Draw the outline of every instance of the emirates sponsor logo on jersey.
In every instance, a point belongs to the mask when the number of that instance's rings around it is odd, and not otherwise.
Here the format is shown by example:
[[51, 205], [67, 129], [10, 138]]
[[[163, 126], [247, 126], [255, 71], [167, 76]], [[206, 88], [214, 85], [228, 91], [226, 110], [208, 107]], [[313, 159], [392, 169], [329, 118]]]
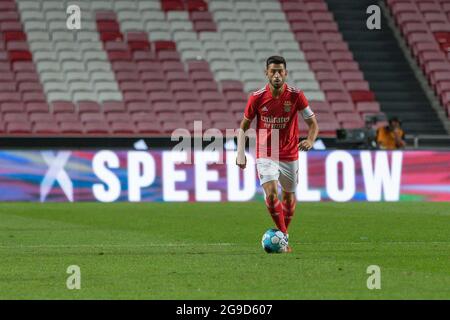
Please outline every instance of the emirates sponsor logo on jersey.
[[265, 116], [261, 116], [261, 120], [264, 122], [264, 126], [265, 128], [278, 129], [284, 129], [289, 121], [290, 119], [290, 117], [283, 117]]
[[291, 110], [291, 105], [292, 105], [291, 101], [285, 101], [283, 104], [284, 108], [284, 112], [290, 112]]

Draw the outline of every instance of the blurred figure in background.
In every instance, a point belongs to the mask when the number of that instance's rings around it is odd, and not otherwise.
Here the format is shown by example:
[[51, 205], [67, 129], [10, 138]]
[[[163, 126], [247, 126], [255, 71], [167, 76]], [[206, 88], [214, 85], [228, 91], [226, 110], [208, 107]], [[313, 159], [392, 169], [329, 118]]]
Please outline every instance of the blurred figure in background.
[[401, 127], [401, 121], [397, 117], [389, 118], [389, 125], [385, 126], [378, 129], [376, 135], [376, 140], [380, 149], [400, 149], [406, 146], [404, 139], [405, 134]]

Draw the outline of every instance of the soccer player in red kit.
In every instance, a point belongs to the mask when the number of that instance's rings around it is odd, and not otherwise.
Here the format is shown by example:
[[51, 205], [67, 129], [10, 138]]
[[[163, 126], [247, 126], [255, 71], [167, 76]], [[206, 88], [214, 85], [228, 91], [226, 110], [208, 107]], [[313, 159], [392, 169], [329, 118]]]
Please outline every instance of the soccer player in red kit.
[[[303, 92], [286, 84], [287, 72], [285, 59], [280, 56], [272, 56], [267, 59], [265, 72], [268, 82], [266, 86], [252, 93], [249, 98], [240, 127], [238, 138], [238, 149], [236, 163], [241, 169], [245, 169], [246, 165], [245, 148], [245, 132], [250, 126], [252, 120], [256, 117], [257, 123], [256, 133], [257, 139], [256, 163], [259, 178], [265, 194], [265, 202], [268, 210], [278, 229], [285, 234], [288, 243], [288, 228], [294, 214], [296, 204], [295, 191], [298, 181], [298, 150], [307, 151], [311, 149], [318, 134], [318, 125], [314, 115]], [[299, 142], [298, 113], [299, 111], [308, 126], [308, 134], [306, 139]], [[282, 198], [280, 202], [278, 195], [278, 181], [282, 189]], [[287, 245], [286, 252], [291, 252], [291, 248]], [[278, 142], [273, 145], [273, 141], [278, 138]]]

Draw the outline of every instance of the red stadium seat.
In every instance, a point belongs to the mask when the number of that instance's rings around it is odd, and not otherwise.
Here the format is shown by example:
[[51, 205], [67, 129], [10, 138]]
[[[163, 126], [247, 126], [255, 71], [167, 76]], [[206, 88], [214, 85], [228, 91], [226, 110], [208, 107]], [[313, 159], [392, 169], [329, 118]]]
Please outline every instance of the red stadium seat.
[[201, 103], [197, 102], [180, 102], [178, 105], [178, 110], [183, 113], [188, 112], [195, 112], [193, 111], [203, 112], [204, 110], [204, 109]]
[[118, 123], [123, 122], [127, 123], [131, 122], [131, 116], [126, 112], [110, 112], [105, 115], [106, 121], [110, 123], [110, 124], [114, 123]]
[[[3, 11], [0, 15], [0, 22], [7, 22], [5, 21], [12, 22], [16, 22], [20, 21], [20, 16], [18, 12], [12, 11]], [[9, 1], [13, 3], [15, 2], [11, 1]]]
[[110, 11], [104, 10], [106, 11], [98, 11], [95, 13], [95, 17], [97, 21], [116, 21], [117, 19], [117, 17], [114, 11]]
[[180, 120], [176, 121], [168, 121], [161, 124], [162, 128], [162, 131], [169, 134], [178, 129], [187, 129], [186, 123], [183, 121]]
[[29, 134], [32, 132], [31, 125], [30, 123], [26, 122], [10, 122], [8, 123], [7, 124], [7, 132], [11, 134]]
[[194, 24], [194, 30], [197, 32], [215, 32], [217, 31], [217, 27], [215, 23], [212, 21], [195, 21]]
[[112, 124], [111, 122], [111, 127], [112, 133], [117, 134], [134, 134], [136, 131], [134, 125], [130, 123], [126, 122], [113, 122]]
[[149, 111], [149, 109], [145, 110], [144, 110], [136, 112], [130, 114], [131, 120], [133, 122], [151, 122], [156, 121], [157, 117], [157, 116], [153, 111]]
[[320, 83], [320, 87], [324, 92], [335, 91], [341, 91], [345, 90], [345, 88], [341, 82], [337, 81], [321, 81]]
[[27, 103], [28, 102], [42, 102], [42, 103], [46, 102], [46, 98], [44, 94], [41, 92], [25, 92], [24, 94], [23, 92], [22, 100]]
[[165, 91], [169, 90], [169, 86], [168, 86], [167, 82], [163, 81], [147, 81], [145, 82], [144, 83], [144, 87], [145, 91], [149, 92], [156, 91], [158, 92]]
[[223, 94], [219, 92], [202, 92], [200, 95], [200, 99], [203, 103], [208, 102], [224, 102], [225, 100], [225, 98]]
[[328, 62], [330, 59], [329, 55], [325, 52], [321, 51], [308, 51], [306, 52], [305, 53], [305, 57], [307, 61], [315, 62], [320, 61]]
[[338, 112], [337, 114], [336, 112], [336, 117], [339, 122], [349, 122], [362, 123], [362, 120], [359, 114], [358, 113], [350, 112]]
[[103, 122], [98, 122], [92, 121], [94, 122], [88, 122], [84, 123], [84, 132], [88, 134], [109, 134], [110, 132], [110, 127], [107, 123]]
[[440, 95], [444, 92], [450, 92], [450, 81], [443, 81], [445, 82], [441, 82], [436, 85], [436, 90], [438, 94], [439, 95]]
[[114, 112], [115, 113], [126, 112], [125, 103], [121, 101], [104, 101], [102, 105], [102, 109], [105, 114]]
[[60, 122], [60, 132], [64, 134], [82, 134], [83, 132], [83, 128], [80, 122]]
[[19, 102], [22, 100], [21, 97], [20, 93], [12, 92], [0, 92], [0, 103], [9, 102]]
[[336, 113], [341, 112], [353, 112], [355, 109], [353, 103], [349, 102], [334, 102], [332, 103], [331, 104], [331, 110]]
[[30, 113], [28, 118], [30, 122], [54, 122], [55, 120], [53, 116], [53, 114], [49, 113], [47, 109], [47, 112], [36, 112]]
[[228, 91], [244, 91], [244, 87], [242, 83], [243, 82], [232, 80], [224, 80], [220, 83], [222, 90], [222, 92], [226, 93]]
[[369, 86], [369, 83], [366, 81], [349, 81], [345, 83], [345, 86], [348, 91], [368, 91], [370, 90]]
[[310, 101], [310, 105], [314, 113], [315, 112], [327, 112], [327, 113], [331, 111], [331, 107], [329, 103], [325, 101]]
[[41, 83], [32, 81], [30, 82], [23, 82], [19, 83], [18, 90], [18, 91], [23, 92], [43, 92], [43, 88]]
[[42, 112], [48, 112], [50, 111], [49, 106], [47, 103], [48, 102], [29, 102], [25, 104], [25, 110], [27, 113]]
[[209, 71], [191, 71], [189, 75], [192, 81], [193, 80], [194, 82], [199, 81], [214, 81], [214, 77], [212, 73]]
[[294, 3], [290, 5], [296, 9], [287, 9], [285, 8], [290, 6], [286, 4], [288, 3], [283, 3], [282, 6], [284, 11], [287, 12], [286, 17], [288, 21], [292, 23], [297, 22], [304, 21], [308, 21], [310, 20], [309, 16], [306, 12], [298, 11], [293, 11], [299, 9], [299, 7], [298, 3]]
[[132, 57], [131, 53], [128, 51], [108, 51], [107, 53], [108, 57], [111, 62], [118, 61], [131, 61]]
[[199, 97], [194, 90], [189, 92], [187, 91], [178, 91], [180, 92], [175, 92], [174, 98], [177, 103], [182, 102], [197, 102], [199, 101]]
[[101, 112], [101, 108], [99, 104], [95, 102], [91, 101], [79, 101], [77, 110], [79, 114], [86, 113], [97, 113]]
[[63, 113], [71, 113], [75, 112], [75, 106], [72, 102], [66, 101], [53, 101], [52, 104], [51, 108], [52, 108], [54, 114]]
[[[36, 68], [33, 62], [31, 61], [14, 61], [12, 67], [13, 71], [19, 72], [20, 71], [34, 73], [36, 74]], [[30, 80], [32, 79], [27, 79]]]
[[[223, 101], [208, 101], [203, 103], [203, 110], [207, 112], [222, 111], [227, 111], [228, 109], [228, 105]], [[241, 107], [244, 108], [244, 106]]]
[[241, 102], [245, 104], [246, 103], [248, 99], [248, 95], [246, 93], [239, 91], [229, 91], [225, 93], [225, 99], [229, 102]]
[[[20, 83], [22, 81], [29, 81], [40, 82], [40, 80], [38, 74], [32, 70], [28, 71], [24, 70], [25, 71], [18, 71], [15, 73], [15, 77], [16, 81]], [[2, 73], [2, 78], [4, 79], [8, 79], [11, 75], [12, 74]]]
[[350, 96], [347, 92], [341, 91], [343, 92], [340, 92], [333, 91], [326, 94], [327, 100], [332, 103], [335, 102], [350, 102], [352, 101]]
[[317, 41], [318, 35], [316, 32], [312, 31], [299, 31], [295, 32], [295, 39], [300, 43], [306, 42], [310, 42]]
[[179, 80], [185, 81], [189, 81], [189, 77], [187, 73], [183, 71], [170, 71], [166, 73], [166, 78], [169, 83], [172, 81], [181, 81]]
[[16, 86], [16, 82], [10, 81], [7, 82], [3, 82], [2, 81], [0, 90], [3, 92], [15, 92], [17, 90]]
[[156, 56], [155, 52], [151, 51], [147, 51], [137, 50], [133, 49], [130, 45], [130, 49], [134, 50], [132, 54], [133, 58], [133, 60], [137, 62], [146, 61], [150, 62], [151, 61], [156, 61]]
[[181, 0], [164, 0], [166, 1], [161, 1], [161, 9], [164, 11], [184, 11], [185, 9], [184, 2]]
[[185, 0], [186, 5], [186, 9], [191, 12], [192, 11], [207, 11], [208, 9], [208, 3], [203, 0]]
[[351, 52], [347, 51], [348, 52], [342, 51], [333, 51], [329, 54], [331, 60], [336, 63], [337, 62], [341, 62], [345, 61], [352, 62], [353, 60], [353, 55]]
[[56, 122], [60, 123], [63, 122], [68, 123], [70, 122], [75, 123], [79, 123], [80, 121], [78, 114], [74, 113], [56, 113], [54, 117]]
[[343, 71], [339, 73], [342, 80], [345, 81], [363, 81], [364, 79], [362, 72], [358, 71]]
[[309, 31], [312, 32], [316, 30], [316, 29], [315, 25], [311, 22], [307, 21], [298, 21], [300, 22], [295, 22], [291, 23], [291, 29], [294, 33], [299, 32]]
[[162, 130], [159, 123], [153, 122], [137, 122], [136, 128], [139, 133], [150, 134], [160, 133]]
[[194, 95], [198, 95], [197, 94], [195, 91], [195, 87], [193, 83], [189, 81], [181, 80], [179, 81], [171, 81], [169, 84], [170, 91], [171, 91], [175, 94], [178, 92], [187, 92]]
[[123, 101], [124, 99], [125, 103], [136, 102], [147, 102], [149, 98], [147, 94], [145, 92], [133, 91], [124, 91], [123, 94]]
[[100, 33], [100, 37], [101, 41], [105, 42], [116, 41], [122, 41], [124, 40], [123, 36], [121, 32], [113, 31], [104, 31]]
[[152, 92], [149, 94], [149, 98], [152, 103], [159, 102], [173, 102], [173, 98], [171, 93], [167, 92]]
[[190, 18], [193, 22], [200, 21], [213, 21], [213, 17], [210, 11], [200, 11], [196, 10], [198, 11], [190, 11], [189, 14]]
[[118, 22], [114, 20], [97, 20], [97, 29], [99, 33], [106, 32], [113, 32], [120, 33], [120, 27]]
[[[172, 71], [179, 71], [184, 72], [184, 64], [180, 61], [174, 61], [168, 60], [170, 61], [163, 61], [162, 64], [162, 69], [165, 71], [163, 72]], [[161, 65], [159, 65], [159, 68], [161, 68]]]
[[27, 115], [27, 114], [19, 112], [15, 111], [17, 112], [5, 112], [3, 115], [3, 120], [6, 122], [25, 122], [25, 123], [29, 122]]
[[334, 63], [334, 67], [335, 66], [337, 71], [339, 72], [344, 71], [359, 71], [359, 66], [357, 62], [355, 61], [338, 61]]
[[177, 51], [167, 50], [161, 50], [157, 52], [157, 58], [161, 61], [180, 61], [180, 55]]
[[186, 111], [188, 112], [184, 112], [183, 115], [184, 120], [188, 123], [196, 121], [201, 121], [205, 123], [210, 123], [210, 119], [209, 119], [208, 115], [202, 112], [192, 111]]
[[56, 122], [40, 121], [33, 124], [33, 133], [36, 134], [48, 134], [52, 135], [60, 133], [61, 130]]
[[156, 52], [163, 51], [172, 51], [176, 50], [176, 46], [175, 42], [171, 41], [159, 40], [154, 42], [154, 48]]
[[[217, 91], [219, 90], [218, 86], [216, 82], [208, 81], [204, 81], [201, 80], [194, 82], [194, 86], [198, 93], [202, 92], [203, 91]], [[224, 92], [226, 92], [225, 90]]]
[[122, 92], [129, 91], [141, 91], [139, 92], [145, 91], [145, 87], [143, 83], [139, 82], [127, 81], [122, 81], [119, 83], [119, 87]]
[[127, 107], [128, 112], [133, 113], [143, 112], [147, 112], [151, 110], [152, 108], [149, 102], [131, 102], [126, 104], [126, 109]]
[[81, 122], [85, 123], [94, 122], [103, 122], [105, 119], [103, 113], [97, 112], [99, 113], [93, 112], [88, 112], [80, 114], [80, 118]]
[[355, 91], [350, 91], [351, 96], [353, 101], [356, 103], [356, 102], [365, 101], [373, 101], [375, 100], [375, 96], [373, 92], [372, 91], [362, 90], [353, 90]]

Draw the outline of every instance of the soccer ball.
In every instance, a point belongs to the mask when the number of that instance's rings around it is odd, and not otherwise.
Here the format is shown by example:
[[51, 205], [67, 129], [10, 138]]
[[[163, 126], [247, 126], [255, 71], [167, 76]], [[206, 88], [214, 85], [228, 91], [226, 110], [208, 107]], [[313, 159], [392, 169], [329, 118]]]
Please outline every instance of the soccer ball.
[[264, 234], [261, 241], [262, 246], [264, 250], [268, 253], [283, 253], [288, 244], [288, 240], [282, 232], [277, 229], [268, 229]]

